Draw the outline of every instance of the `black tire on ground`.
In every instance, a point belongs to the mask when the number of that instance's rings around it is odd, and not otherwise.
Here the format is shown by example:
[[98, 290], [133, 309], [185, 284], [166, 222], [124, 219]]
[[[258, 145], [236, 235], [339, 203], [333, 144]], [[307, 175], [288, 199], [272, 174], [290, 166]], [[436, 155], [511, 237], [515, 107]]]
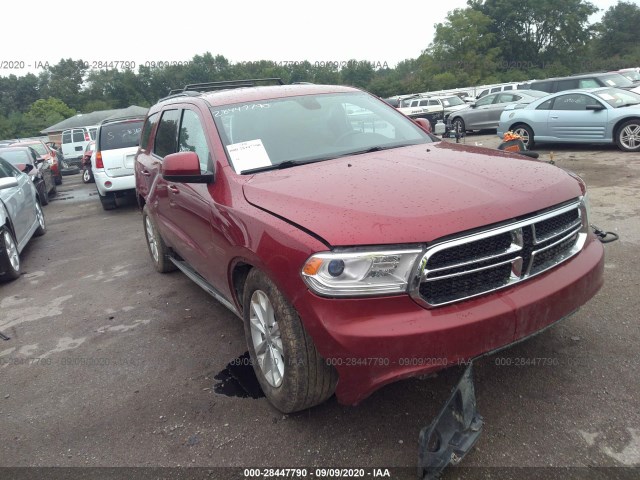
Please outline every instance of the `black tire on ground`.
[[5, 226], [0, 228], [0, 280], [5, 281], [17, 279], [21, 273], [20, 269], [21, 265], [19, 254], [17, 257], [17, 269], [10, 260], [10, 254], [17, 250], [17, 244], [13, 235], [9, 229]]
[[615, 140], [618, 148], [624, 151], [635, 152], [640, 151], [640, 119], [632, 119], [620, 125], [615, 134]]
[[170, 251], [163, 240], [154, 221], [148, 214], [146, 205], [143, 210], [143, 226], [145, 233], [145, 237], [150, 255], [155, 268], [159, 273], [165, 273], [173, 271], [177, 269], [175, 265], [170, 259]]
[[530, 150], [534, 147], [535, 143], [534, 138], [534, 133], [532, 129], [529, 125], [525, 124], [518, 124], [512, 127], [512, 131], [522, 137], [522, 140], [527, 149]]
[[[318, 353], [311, 338], [305, 330], [297, 313], [291, 304], [287, 301], [274, 283], [260, 270], [254, 269], [248, 274], [243, 293], [243, 314], [245, 335], [254, 370], [265, 395], [272, 405], [283, 413], [290, 413], [306, 409], [324, 402], [333, 395], [338, 378], [337, 372]], [[273, 317], [275, 321], [269, 334], [278, 331], [280, 335], [284, 369], [281, 382], [277, 387], [270, 384], [263, 372], [260, 361], [256, 353], [252, 336], [251, 321], [252, 311], [250, 306], [255, 292], [259, 296], [265, 293], [273, 309]]]
[[76, 166], [70, 166], [61, 170], [61, 175], [65, 176], [74, 175], [80, 173], [80, 168]]
[[48, 205], [49, 203], [49, 196], [47, 191], [46, 190], [46, 184], [42, 181], [41, 186], [38, 190], [39, 197], [40, 199], [40, 203], [43, 205]]
[[464, 133], [466, 132], [465, 127], [465, 123], [463, 119], [459, 117], [455, 117], [457, 118], [454, 118], [451, 124], [454, 132]]
[[94, 182], [94, 179], [93, 174], [90, 168], [83, 168], [82, 173], [82, 179], [85, 184]]
[[116, 208], [117, 206], [115, 196], [112, 194], [107, 193], [107, 195], [103, 196], [98, 193], [99, 198], [101, 203], [104, 210], [112, 210]]
[[54, 182], [54, 183], [50, 191], [49, 190], [49, 195], [51, 196], [55, 196], [57, 193], [57, 187], [55, 181]]
[[54, 177], [55, 182], [53, 182], [57, 185], [61, 185], [62, 183], [62, 176], [63, 175], [59, 174], [58, 175]]
[[36, 201], [36, 215], [39, 223], [38, 227], [34, 233], [34, 236], [38, 237], [44, 235], [46, 232], [46, 223], [44, 213], [40, 204]]

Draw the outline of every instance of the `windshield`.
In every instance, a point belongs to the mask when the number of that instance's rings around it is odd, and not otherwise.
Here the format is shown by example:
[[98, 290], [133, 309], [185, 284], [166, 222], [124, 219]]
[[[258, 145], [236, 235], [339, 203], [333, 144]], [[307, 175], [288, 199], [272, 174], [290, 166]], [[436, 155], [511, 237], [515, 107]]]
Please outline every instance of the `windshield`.
[[42, 143], [38, 142], [34, 143], [30, 143], [26, 144], [23, 145], [27, 145], [37, 151], [37, 153], [41, 156], [47, 155], [49, 153], [46, 148]]
[[627, 78], [620, 74], [614, 73], [615, 74], [602, 75], [601, 80], [607, 85], [613, 87], [627, 87], [632, 86], [632, 82]]
[[608, 103], [614, 108], [640, 104], [640, 95], [629, 91], [614, 88], [594, 92], [596, 96], [597, 96]]
[[3, 158], [11, 164], [16, 165], [32, 164], [32, 160], [26, 150], [11, 150], [3, 149], [0, 153]]
[[460, 97], [456, 96], [453, 96], [445, 98], [442, 99], [442, 103], [445, 107], [461, 105], [466, 105], [466, 104]]
[[259, 101], [211, 108], [211, 112], [233, 167], [237, 174], [255, 169], [282, 168], [294, 164], [332, 159], [341, 156], [422, 143], [429, 143], [434, 140], [427, 133], [392, 107], [366, 93], [357, 92], [353, 93], [310, 95]]
[[619, 72], [628, 79], [633, 82], [640, 81], [640, 73], [634, 70], [630, 70], [632, 71]]

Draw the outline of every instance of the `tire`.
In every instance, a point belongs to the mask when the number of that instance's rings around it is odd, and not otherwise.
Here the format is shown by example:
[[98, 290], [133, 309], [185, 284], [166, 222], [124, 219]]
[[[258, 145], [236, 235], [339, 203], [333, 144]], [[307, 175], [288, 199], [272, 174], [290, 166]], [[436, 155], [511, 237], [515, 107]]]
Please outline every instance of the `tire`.
[[34, 236], [38, 237], [44, 235], [46, 232], [46, 223], [43, 211], [41, 206], [40, 203], [36, 202], [36, 214], [39, 224], [39, 225], [35, 232], [34, 231]]
[[14, 236], [8, 228], [5, 226], [0, 228], [0, 280], [5, 281], [17, 279], [21, 273], [21, 264], [19, 254], [17, 250], [17, 243]]
[[143, 210], [143, 223], [148, 249], [153, 263], [156, 270], [161, 273], [165, 273], [177, 270], [177, 268], [174, 263], [170, 260], [170, 252], [168, 248], [160, 235], [155, 223], [149, 215], [146, 206]]
[[527, 150], [531, 150], [535, 146], [534, 137], [534, 133], [530, 126], [523, 124], [519, 124], [512, 127], [512, 131], [522, 137], [522, 140], [527, 149]]
[[53, 187], [51, 189], [49, 193], [50, 196], [54, 196], [57, 195], [57, 187], [54, 180], [54, 182]]
[[336, 370], [327, 364], [317, 351], [311, 338], [305, 330], [297, 313], [273, 282], [260, 270], [254, 269], [248, 274], [243, 293], [243, 314], [245, 335], [254, 370], [258, 380], [266, 397], [275, 408], [284, 413], [290, 413], [306, 409], [324, 402], [334, 393], [338, 378]]
[[82, 172], [82, 179], [85, 184], [94, 182], [94, 178], [92, 172], [90, 168], [84, 168]]
[[622, 124], [617, 130], [615, 140], [619, 149], [629, 152], [636, 152], [640, 151], [640, 119], [632, 119]]
[[61, 185], [62, 183], [62, 176], [60, 173], [58, 176], [54, 177], [55, 181], [55, 185]]
[[41, 187], [38, 192], [39, 193], [40, 201], [41, 205], [48, 205], [49, 203], [49, 196], [47, 191], [46, 190], [46, 186], [44, 182], [41, 185]]
[[465, 127], [465, 123], [463, 119], [459, 117], [455, 117], [457, 118], [454, 118], [451, 124], [454, 132], [464, 133], [466, 132]]
[[101, 203], [104, 210], [112, 210], [116, 208], [117, 206], [115, 196], [111, 195], [113, 194], [108, 194], [105, 196], [98, 194]]

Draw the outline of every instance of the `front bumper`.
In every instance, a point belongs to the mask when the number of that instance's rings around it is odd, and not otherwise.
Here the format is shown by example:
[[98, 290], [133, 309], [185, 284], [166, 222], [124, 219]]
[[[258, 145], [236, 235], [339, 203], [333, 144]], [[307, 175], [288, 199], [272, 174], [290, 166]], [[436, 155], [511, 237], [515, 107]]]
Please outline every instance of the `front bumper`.
[[135, 178], [133, 174], [119, 177], [111, 177], [102, 171], [94, 171], [94, 177], [97, 188], [101, 196], [105, 196], [110, 193], [120, 192], [130, 190], [135, 190]]
[[602, 244], [590, 234], [583, 250], [573, 258], [545, 273], [509, 288], [472, 299], [432, 309], [423, 309], [407, 295], [379, 298], [341, 299], [319, 297], [308, 291], [294, 304], [322, 356], [337, 369], [339, 376], [336, 395], [341, 404], [357, 404], [383, 385], [405, 378], [430, 373], [451, 366], [460, 364], [483, 354], [505, 347], [537, 332], [572, 313], [594, 296], [603, 284], [604, 252]]

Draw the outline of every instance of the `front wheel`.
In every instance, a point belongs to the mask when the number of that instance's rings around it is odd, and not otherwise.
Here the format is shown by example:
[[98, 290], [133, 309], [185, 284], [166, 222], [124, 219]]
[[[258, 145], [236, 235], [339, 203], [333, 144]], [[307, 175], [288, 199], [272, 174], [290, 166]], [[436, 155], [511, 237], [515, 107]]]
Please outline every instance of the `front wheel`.
[[117, 206], [115, 196], [112, 194], [107, 193], [105, 196], [98, 194], [102, 206], [104, 210], [112, 210], [116, 208]]
[[39, 192], [40, 201], [42, 205], [48, 205], [49, 203], [49, 194], [47, 191], [46, 185], [43, 181], [40, 185]]
[[616, 143], [621, 150], [635, 152], [640, 151], [640, 120], [634, 119], [624, 123], [618, 128], [616, 136]]
[[520, 124], [513, 127], [513, 132], [520, 136], [525, 147], [529, 150], [533, 148], [534, 144], [534, 134], [532, 128], [525, 124]]
[[12, 280], [17, 279], [20, 275], [20, 267], [21, 267], [17, 244], [10, 230], [6, 226], [0, 228], [0, 280]]
[[337, 382], [337, 373], [318, 353], [311, 338], [305, 330], [297, 313], [273, 282], [261, 270], [253, 269], [248, 275], [243, 294], [243, 314], [245, 335], [255, 373], [265, 395], [272, 405], [283, 413], [290, 413], [306, 409], [324, 402], [334, 393]]

